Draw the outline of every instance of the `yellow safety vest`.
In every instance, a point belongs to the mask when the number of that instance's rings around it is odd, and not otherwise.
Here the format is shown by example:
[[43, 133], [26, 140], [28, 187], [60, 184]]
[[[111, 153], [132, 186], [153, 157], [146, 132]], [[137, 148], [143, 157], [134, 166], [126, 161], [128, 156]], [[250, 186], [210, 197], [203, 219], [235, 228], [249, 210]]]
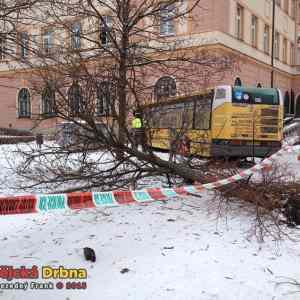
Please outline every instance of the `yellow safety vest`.
[[140, 118], [134, 118], [132, 121], [132, 128], [137, 129], [141, 128], [142, 127], [142, 123]]

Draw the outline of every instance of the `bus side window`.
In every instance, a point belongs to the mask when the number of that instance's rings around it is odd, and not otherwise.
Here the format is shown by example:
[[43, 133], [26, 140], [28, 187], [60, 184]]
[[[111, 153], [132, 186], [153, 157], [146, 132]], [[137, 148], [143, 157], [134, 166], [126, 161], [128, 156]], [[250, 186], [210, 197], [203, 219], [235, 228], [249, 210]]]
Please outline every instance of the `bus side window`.
[[160, 107], [159, 125], [159, 128], [168, 128], [168, 110], [166, 106], [161, 106], [163, 107]]
[[183, 123], [184, 119], [183, 115], [184, 113], [184, 104], [182, 103], [176, 105], [176, 128], [182, 128]]
[[160, 125], [159, 129], [160, 128], [176, 128], [176, 117], [175, 110], [173, 105], [167, 105], [169, 106], [164, 106], [160, 108], [161, 110], [160, 114], [158, 113]]
[[159, 123], [159, 114], [156, 108], [154, 108], [150, 111], [149, 116], [150, 127], [154, 129], [157, 128], [159, 128], [160, 124]]
[[[222, 88], [218, 88], [216, 91], [216, 97], [214, 98], [219, 99], [225, 99], [226, 97], [226, 89]], [[213, 94], [212, 95], [213, 97]]]
[[154, 108], [149, 108], [144, 111], [144, 122], [145, 122], [152, 128], [156, 128], [154, 127], [155, 125], [155, 117]]
[[190, 101], [191, 102], [188, 102], [184, 103], [184, 105], [181, 110], [181, 121], [180, 128], [188, 129], [192, 129], [193, 125], [193, 115], [194, 103]]
[[169, 119], [168, 124], [169, 126], [167, 127], [172, 128], [176, 128], [176, 109], [174, 105], [173, 105], [169, 107], [169, 111], [168, 113]]
[[203, 98], [205, 99], [201, 99], [201, 101], [197, 101], [196, 105], [195, 114], [195, 121], [194, 119], [195, 129], [209, 130], [210, 126], [211, 106], [211, 99]]

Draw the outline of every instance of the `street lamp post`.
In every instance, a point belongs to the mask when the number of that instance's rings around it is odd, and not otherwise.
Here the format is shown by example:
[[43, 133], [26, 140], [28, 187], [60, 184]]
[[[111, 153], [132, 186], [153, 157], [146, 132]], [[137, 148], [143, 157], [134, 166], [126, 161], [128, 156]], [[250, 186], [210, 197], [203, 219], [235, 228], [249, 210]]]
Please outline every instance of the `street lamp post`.
[[255, 164], [255, 123], [256, 115], [256, 111], [254, 107], [254, 105], [251, 107], [253, 108], [252, 115], [252, 163]]
[[273, 0], [272, 3], [272, 37], [272, 41], [271, 58], [271, 88], [275, 87], [274, 86], [274, 60], [275, 36], [275, 19], [276, 5], [275, 0]]

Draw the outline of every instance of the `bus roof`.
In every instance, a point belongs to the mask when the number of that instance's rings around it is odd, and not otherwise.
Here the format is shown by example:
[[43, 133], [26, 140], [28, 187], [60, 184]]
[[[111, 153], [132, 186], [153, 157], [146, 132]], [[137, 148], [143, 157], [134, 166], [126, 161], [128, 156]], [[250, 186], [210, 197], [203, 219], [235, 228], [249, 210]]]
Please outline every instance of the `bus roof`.
[[233, 86], [233, 89], [236, 91], [240, 91], [247, 92], [251, 94], [256, 94], [268, 96], [277, 96], [277, 89], [273, 88], [261, 88], [251, 87], [237, 86]]
[[276, 88], [261, 88], [253, 87], [235, 86], [225, 85], [223, 86], [217, 86], [214, 88], [208, 88], [197, 91], [190, 94], [184, 94], [177, 96], [168, 98], [159, 102], [146, 104], [142, 106], [142, 110], [144, 108], [148, 108], [167, 105], [171, 104], [175, 104], [182, 101], [186, 99], [189, 100], [189, 98], [202, 95], [208, 95], [213, 92], [215, 88], [222, 87], [229, 87], [233, 89], [235, 91], [240, 91], [248, 93], [253, 95], [254, 96], [261, 97], [265, 96], [266, 97], [274, 97], [274, 99], [278, 100], [278, 93]]
[[197, 96], [206, 95], [213, 93], [214, 89], [212, 88], [207, 88], [202, 90], [194, 92], [190, 94], [184, 94], [173, 97], [168, 98], [159, 102], [151, 103], [143, 105], [142, 108], [149, 108], [153, 107], [166, 105], [170, 104], [174, 104], [178, 102], [181, 102], [182, 100]]
[[242, 94], [248, 94], [248, 98], [251, 97], [253, 102], [258, 104], [259, 103], [272, 105], [276, 105], [280, 104], [280, 97], [277, 89], [273, 88], [262, 88], [248, 87], [244, 87], [234, 86], [233, 89], [233, 101], [235, 100], [239, 102], [244, 100], [240, 97], [242, 97]]

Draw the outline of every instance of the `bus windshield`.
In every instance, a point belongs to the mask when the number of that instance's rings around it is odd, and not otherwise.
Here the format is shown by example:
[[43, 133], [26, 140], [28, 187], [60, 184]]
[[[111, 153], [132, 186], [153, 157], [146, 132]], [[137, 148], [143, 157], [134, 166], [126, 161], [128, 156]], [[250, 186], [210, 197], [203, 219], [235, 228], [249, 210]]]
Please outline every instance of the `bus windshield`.
[[232, 103], [251, 104], [257, 104], [274, 105], [278, 105], [279, 103], [279, 97], [278, 93], [276, 89], [258, 88], [233, 87], [232, 94]]

